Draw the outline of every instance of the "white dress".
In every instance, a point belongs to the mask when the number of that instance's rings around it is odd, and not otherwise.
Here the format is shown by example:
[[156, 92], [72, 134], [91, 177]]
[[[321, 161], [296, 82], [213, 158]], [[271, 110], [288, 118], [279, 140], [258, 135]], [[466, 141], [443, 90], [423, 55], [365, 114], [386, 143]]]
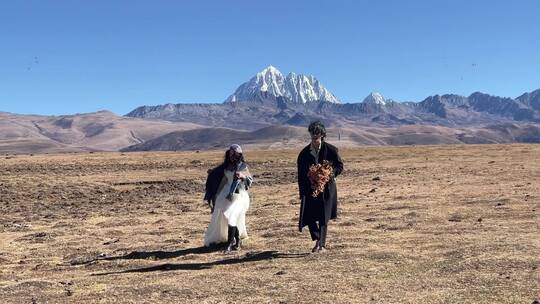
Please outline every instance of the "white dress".
[[215, 205], [211, 220], [205, 235], [204, 245], [208, 247], [213, 244], [217, 244], [227, 242], [228, 225], [238, 227], [240, 238], [244, 239], [248, 237], [245, 222], [245, 216], [249, 206], [250, 200], [249, 195], [242, 183], [239, 186], [239, 193], [233, 194], [233, 198], [230, 202], [226, 197], [229, 192], [230, 187], [233, 181], [233, 171], [225, 170], [224, 172], [224, 176], [227, 180], [224, 186], [216, 197]]

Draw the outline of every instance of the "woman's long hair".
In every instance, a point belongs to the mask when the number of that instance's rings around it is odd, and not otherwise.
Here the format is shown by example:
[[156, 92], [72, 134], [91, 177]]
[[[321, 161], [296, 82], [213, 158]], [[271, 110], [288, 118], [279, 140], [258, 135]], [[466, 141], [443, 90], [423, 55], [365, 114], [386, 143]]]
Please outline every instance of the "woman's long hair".
[[[237, 167], [236, 166], [237, 164], [241, 162], [246, 162], [242, 153], [238, 153], [231, 149], [230, 149], [225, 152], [224, 160], [223, 164], [225, 168]], [[231, 162], [229, 155], [230, 156], [231, 153], [233, 153], [238, 157], [234, 158]]]

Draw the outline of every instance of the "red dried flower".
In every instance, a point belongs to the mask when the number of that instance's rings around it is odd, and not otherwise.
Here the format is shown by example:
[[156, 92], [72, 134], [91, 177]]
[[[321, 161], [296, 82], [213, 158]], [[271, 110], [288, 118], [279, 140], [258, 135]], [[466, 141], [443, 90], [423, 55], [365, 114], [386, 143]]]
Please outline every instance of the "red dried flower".
[[333, 173], [333, 169], [329, 161], [325, 160], [320, 164], [315, 164], [311, 165], [308, 173], [308, 177], [310, 181], [313, 192], [311, 196], [316, 197], [323, 192], [326, 184], [330, 179]]

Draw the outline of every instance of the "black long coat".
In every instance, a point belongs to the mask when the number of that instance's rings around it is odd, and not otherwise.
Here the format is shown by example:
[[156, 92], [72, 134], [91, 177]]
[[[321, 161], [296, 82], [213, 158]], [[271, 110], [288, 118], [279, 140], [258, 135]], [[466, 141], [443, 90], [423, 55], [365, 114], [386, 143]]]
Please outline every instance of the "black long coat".
[[306, 146], [300, 153], [297, 160], [298, 170], [298, 181], [301, 203], [299, 222], [299, 230], [302, 231], [302, 228], [312, 222], [318, 221], [326, 223], [331, 219], [337, 218], [337, 189], [335, 179], [332, 177], [325, 187], [324, 192], [320, 194], [316, 197], [312, 197], [312, 190], [308, 175], [310, 166], [317, 163], [322, 163], [324, 159], [329, 161], [333, 168], [333, 173], [334, 177], [340, 175], [343, 169], [343, 163], [338, 152], [338, 148], [330, 144], [323, 141], [319, 153], [318, 162], [310, 152], [310, 145]]

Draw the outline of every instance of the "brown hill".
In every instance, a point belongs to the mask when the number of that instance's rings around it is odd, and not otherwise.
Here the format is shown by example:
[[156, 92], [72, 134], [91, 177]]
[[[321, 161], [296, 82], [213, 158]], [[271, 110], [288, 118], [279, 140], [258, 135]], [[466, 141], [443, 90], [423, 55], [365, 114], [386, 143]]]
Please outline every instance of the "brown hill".
[[[297, 147], [305, 145], [309, 140], [306, 128], [292, 125], [277, 125], [267, 126], [253, 131], [225, 128], [211, 128], [186, 122], [176, 122], [117, 116], [110, 112], [102, 111], [94, 113], [58, 116], [19, 115], [7, 113], [0, 113], [0, 153], [38, 153], [96, 151], [140, 151], [221, 149], [233, 143], [237, 143], [258, 149]], [[540, 127], [536, 124], [519, 124], [505, 123], [478, 127], [457, 128], [432, 125], [406, 125], [395, 127], [364, 127], [360, 126], [334, 127], [328, 129], [328, 141], [340, 146], [377, 145], [463, 144], [512, 143], [517, 142], [540, 143]]]
[[[439, 126], [433, 126], [411, 125], [394, 128], [328, 128], [328, 141], [339, 146], [378, 145], [426, 145], [449, 144], [467, 144], [533, 142], [540, 143], [540, 127], [533, 125], [522, 125], [507, 124], [503, 125], [495, 125], [482, 128], [463, 128], [459, 129]], [[310, 141], [305, 127], [283, 126], [266, 127], [255, 131], [241, 131], [223, 128], [207, 128], [173, 132], [145, 142], [122, 149], [122, 151], [162, 151], [220, 149], [224, 148], [232, 143], [236, 143], [259, 149], [289, 147], [301, 147]]]
[[59, 116], [20, 115], [8, 113], [0, 113], [0, 153], [35, 153], [58, 152], [87, 151], [97, 150], [102, 151], [116, 151], [121, 148], [148, 140], [173, 131], [190, 129], [201, 127], [191, 123], [171, 122], [165, 121], [137, 119], [119, 116], [107, 111], [93, 113]]
[[270, 126], [254, 131], [242, 131], [224, 128], [206, 128], [173, 132], [149, 141], [122, 149], [122, 151], [160, 151], [183, 150], [194, 150], [220, 148], [226, 147], [232, 143], [237, 143], [245, 145], [261, 147], [269, 147], [273, 145], [286, 146], [296, 146], [300, 143], [300, 139], [304, 137], [308, 138], [305, 128], [286, 126]]

